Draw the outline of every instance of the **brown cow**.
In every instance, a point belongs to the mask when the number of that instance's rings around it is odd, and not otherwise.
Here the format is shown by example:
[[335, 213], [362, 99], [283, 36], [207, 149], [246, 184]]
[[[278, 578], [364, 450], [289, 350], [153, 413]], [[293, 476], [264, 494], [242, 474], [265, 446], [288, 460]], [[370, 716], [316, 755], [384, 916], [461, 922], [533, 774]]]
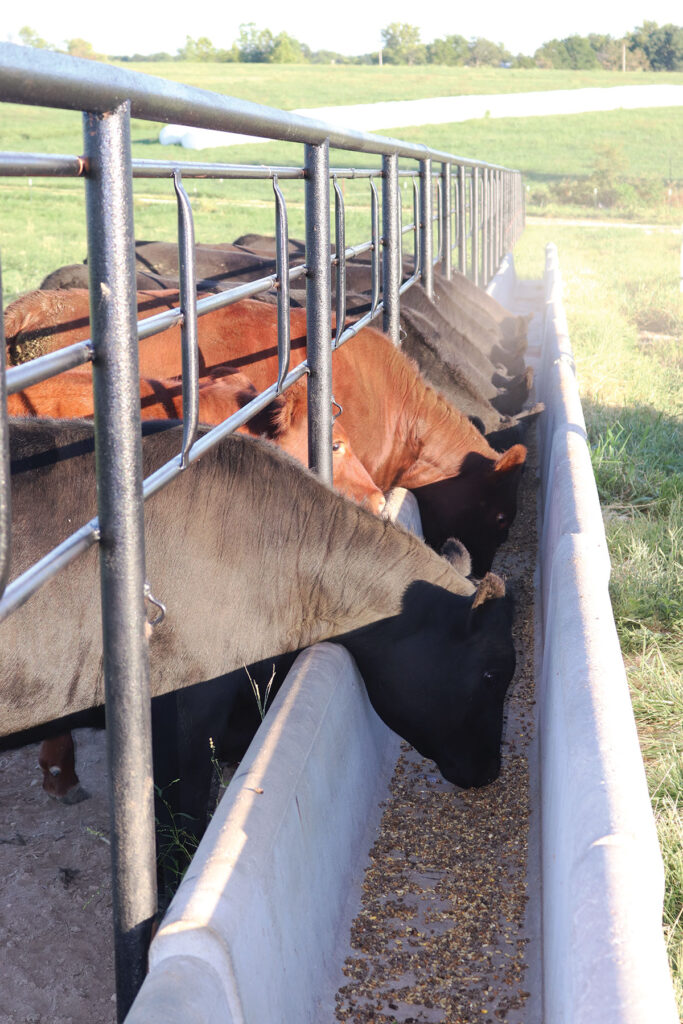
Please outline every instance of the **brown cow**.
[[[65, 372], [8, 397], [8, 411], [11, 416], [36, 416], [46, 418], [86, 418], [93, 415], [92, 372], [90, 366], [83, 366]], [[304, 464], [308, 463], [308, 430], [306, 381], [297, 382], [239, 429], [244, 433], [267, 438]], [[243, 374], [228, 365], [213, 367], [208, 377], [199, 382], [199, 418], [202, 423], [215, 426], [243, 407], [258, 394], [252, 382]], [[367, 506], [376, 514], [380, 514], [385, 506], [385, 498], [353, 451], [348, 435], [339, 422], [333, 423], [333, 483], [337, 489], [351, 499]], [[182, 419], [182, 383], [180, 377], [160, 380], [144, 378], [140, 381], [142, 419]]]
[[[471, 422], [424, 382], [413, 363], [380, 332], [368, 326], [333, 354], [334, 397], [344, 406], [344, 424], [356, 452], [377, 485], [384, 491], [395, 485], [414, 489], [428, 524], [427, 540], [438, 549], [450, 535], [458, 537], [471, 552], [473, 574], [480, 576], [490, 569], [496, 549], [506, 538], [516, 511], [517, 486], [526, 457], [526, 448], [518, 443], [501, 455], [491, 447]], [[245, 370], [257, 388], [264, 389], [277, 378], [277, 311], [272, 307], [249, 299], [200, 316], [198, 323], [201, 374], [224, 362]], [[6, 312], [5, 327], [8, 350], [13, 358], [26, 349], [38, 354], [88, 337], [89, 294], [82, 290], [32, 293], [12, 303]], [[139, 348], [140, 370], [145, 377], [168, 377], [180, 373], [179, 326], [141, 341]], [[179, 303], [178, 291], [138, 292], [140, 316], [144, 317]], [[305, 359], [306, 312], [302, 309], [290, 310], [293, 365]]]

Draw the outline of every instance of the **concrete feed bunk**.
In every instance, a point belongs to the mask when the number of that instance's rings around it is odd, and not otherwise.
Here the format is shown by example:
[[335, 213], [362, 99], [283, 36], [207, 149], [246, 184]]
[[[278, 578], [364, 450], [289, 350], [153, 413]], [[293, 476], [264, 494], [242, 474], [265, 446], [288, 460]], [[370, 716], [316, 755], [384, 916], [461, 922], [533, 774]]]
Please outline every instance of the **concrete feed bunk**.
[[[518, 282], [509, 256], [488, 290], [509, 310], [536, 313], [536, 347], [531, 341], [528, 358], [539, 371], [539, 395], [548, 408], [540, 427], [540, 532], [536, 600], [536, 683], [539, 748], [529, 752], [531, 824], [528, 878], [531, 930], [525, 986], [533, 990], [520, 1019], [526, 1024], [675, 1024], [677, 1017], [661, 929], [663, 871], [608, 594], [609, 562], [562, 307], [556, 252], [548, 247], [546, 282]], [[150, 949], [150, 972], [127, 1019], [128, 1024], [188, 1022], [312, 1024], [335, 1017], [330, 995], [340, 974], [339, 931], [348, 932], [363, 871], [401, 744], [373, 712], [351, 657], [336, 645], [324, 644], [301, 654], [223, 799]], [[419, 1019], [443, 1021], [443, 1014], [413, 1005]]]

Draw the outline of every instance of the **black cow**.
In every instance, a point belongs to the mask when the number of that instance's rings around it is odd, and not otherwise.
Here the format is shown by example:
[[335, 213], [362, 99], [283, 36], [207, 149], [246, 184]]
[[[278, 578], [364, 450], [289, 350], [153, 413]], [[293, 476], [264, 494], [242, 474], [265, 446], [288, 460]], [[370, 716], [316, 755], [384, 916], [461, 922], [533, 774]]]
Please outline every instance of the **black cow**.
[[[514, 670], [510, 600], [500, 579], [489, 573], [477, 588], [452, 565], [406, 531], [368, 513], [325, 486], [292, 459], [263, 442], [233, 434], [146, 503], [146, 574], [155, 595], [168, 606], [165, 622], [154, 629], [150, 642], [156, 781], [160, 787], [179, 777], [178, 804], [202, 825], [210, 775], [209, 738], [223, 759], [240, 757], [260, 720], [244, 665], [263, 685], [276, 665], [276, 686], [298, 650], [325, 639], [343, 643], [356, 659], [374, 707], [387, 724], [438, 765], [445, 778], [460, 786], [482, 786], [498, 777], [504, 698]], [[16, 746], [30, 728], [35, 740], [72, 726], [72, 716], [103, 704], [97, 555], [93, 548], [2, 623], [0, 718], [4, 746]], [[92, 425], [83, 421], [37, 421], [11, 421], [14, 571], [19, 573], [93, 513], [95, 499]], [[149, 423], [142, 443], [146, 474], [179, 451], [180, 427]]]

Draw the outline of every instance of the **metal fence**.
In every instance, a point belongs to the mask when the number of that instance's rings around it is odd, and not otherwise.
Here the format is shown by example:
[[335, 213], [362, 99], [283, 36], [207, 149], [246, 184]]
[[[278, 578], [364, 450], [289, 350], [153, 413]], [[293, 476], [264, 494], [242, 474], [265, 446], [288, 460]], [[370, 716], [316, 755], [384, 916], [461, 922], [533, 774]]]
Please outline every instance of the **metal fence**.
[[[91, 339], [0, 372], [0, 596], [0, 622], [73, 559], [96, 543], [106, 545], [107, 557], [100, 559], [105, 690], [110, 770], [112, 858], [118, 1015], [123, 1020], [143, 979], [149, 935], [156, 908], [154, 815], [149, 783], [152, 774], [149, 675], [145, 614], [144, 501], [303, 375], [308, 374], [309, 464], [327, 483], [332, 481], [332, 351], [381, 313], [383, 329], [399, 344], [400, 295], [419, 280], [431, 296], [435, 265], [447, 279], [456, 267], [481, 285], [488, 282], [524, 227], [523, 191], [519, 172], [389, 138], [337, 129], [316, 121], [105, 65], [3, 43], [0, 47], [0, 101], [83, 111], [83, 154], [71, 156], [0, 152], [0, 176], [84, 177], [90, 290], [91, 294]], [[5, 396], [75, 366], [93, 361], [98, 479], [98, 515], [20, 577], [7, 584], [11, 566], [11, 524], [8, 429]], [[184, 183], [191, 178], [271, 179], [273, 188], [276, 273], [197, 300], [193, 211]], [[274, 384], [220, 425], [198, 437], [198, 316], [273, 288], [277, 288], [279, 372]], [[167, 178], [178, 203], [180, 307], [137, 322], [133, 219], [133, 178]], [[180, 324], [183, 350], [183, 443], [179, 456], [143, 481], [139, 421], [138, 339]], [[271, 167], [195, 162], [134, 160], [131, 155], [130, 118], [216, 129], [302, 144], [302, 166]], [[371, 310], [354, 324], [346, 324], [345, 274], [348, 261], [369, 254], [372, 286]], [[367, 179], [370, 239], [347, 248], [343, 179]], [[287, 206], [279, 184], [286, 180], [301, 180], [305, 207], [305, 262], [290, 266]], [[289, 370], [289, 286], [300, 278], [306, 281], [307, 359]], [[330, 167], [329, 147], [377, 157], [373, 168]], [[406, 224], [399, 185], [402, 178], [412, 183], [412, 219]], [[336, 330], [332, 330], [331, 271], [336, 272]]]

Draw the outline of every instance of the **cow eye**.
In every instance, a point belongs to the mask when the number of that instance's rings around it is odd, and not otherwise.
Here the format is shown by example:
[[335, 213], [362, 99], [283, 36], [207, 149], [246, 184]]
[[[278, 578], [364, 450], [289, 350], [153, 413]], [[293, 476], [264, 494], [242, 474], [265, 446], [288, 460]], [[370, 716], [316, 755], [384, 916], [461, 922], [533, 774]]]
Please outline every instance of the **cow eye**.
[[332, 449], [333, 453], [344, 453], [345, 449], [344, 442], [340, 441], [334, 441], [332, 445]]
[[488, 684], [495, 682], [496, 675], [493, 671], [487, 670], [483, 674], [483, 681]]
[[499, 528], [503, 528], [508, 525], [508, 518], [506, 514], [502, 512], [496, 513], [496, 524]]

